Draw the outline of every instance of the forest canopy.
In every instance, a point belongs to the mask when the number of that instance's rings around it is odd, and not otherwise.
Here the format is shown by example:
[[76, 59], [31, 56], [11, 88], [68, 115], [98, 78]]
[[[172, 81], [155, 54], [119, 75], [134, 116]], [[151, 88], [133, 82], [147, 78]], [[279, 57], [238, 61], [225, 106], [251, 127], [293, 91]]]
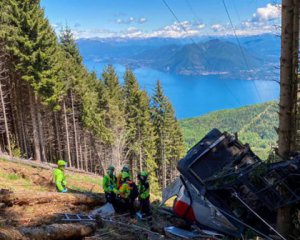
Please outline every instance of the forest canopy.
[[123, 164], [129, 164], [134, 177], [138, 171], [145, 170], [149, 172], [152, 190], [156, 191], [165, 186], [176, 177], [176, 163], [183, 156], [184, 150], [182, 134], [171, 103], [164, 94], [160, 82], [158, 81], [152, 97], [141, 89], [133, 72], [128, 68], [124, 75], [124, 85], [120, 84], [117, 74], [113, 66], [108, 66], [104, 69], [100, 78], [93, 72], [89, 72], [84, 66], [71, 30], [67, 27], [57, 36], [46, 18], [38, 0], [2, 0], [0, 4], [0, 91], [1, 105], [0, 132], [1, 136], [0, 145], [2, 152], [7, 152], [11, 155], [38, 161], [55, 163], [59, 159], [64, 159], [68, 162], [69, 166], [91, 172], [104, 173], [108, 165], [113, 164], [119, 171]]

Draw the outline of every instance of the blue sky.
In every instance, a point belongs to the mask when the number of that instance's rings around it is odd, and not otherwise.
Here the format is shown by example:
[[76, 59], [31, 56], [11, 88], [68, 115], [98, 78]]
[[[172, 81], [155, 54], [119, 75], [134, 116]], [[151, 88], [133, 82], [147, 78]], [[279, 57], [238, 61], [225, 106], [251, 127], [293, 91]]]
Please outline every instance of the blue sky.
[[[165, 0], [174, 12], [180, 21], [179, 23], [165, 5], [162, 0], [41, 0], [41, 6], [45, 9], [46, 15], [49, 19], [51, 24], [57, 31], [67, 24], [74, 32], [76, 38], [90, 38], [97, 37], [101, 38], [112, 37], [140, 38], [155, 37], [171, 37], [178, 38], [190, 36], [215, 35], [227, 35], [233, 33], [222, 0]], [[274, 0], [225, 0], [229, 12], [238, 35], [253, 35], [272, 32], [276, 32], [276, 25], [280, 25], [280, 1]]]

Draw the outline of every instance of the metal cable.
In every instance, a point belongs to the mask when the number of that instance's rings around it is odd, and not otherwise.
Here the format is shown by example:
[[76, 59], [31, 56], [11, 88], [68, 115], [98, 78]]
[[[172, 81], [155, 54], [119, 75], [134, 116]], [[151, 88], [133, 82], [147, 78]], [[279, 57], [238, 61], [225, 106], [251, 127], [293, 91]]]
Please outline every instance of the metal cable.
[[[244, 59], [247, 68], [250, 74], [250, 67], [244, 52], [243, 47], [242, 49], [241, 44], [238, 37], [236, 33], [235, 27], [234, 26], [229, 12], [227, 6], [225, 2], [225, 0], [222, 0], [223, 4], [224, 7], [230, 23], [232, 29], [234, 34], [240, 50], [242, 58]], [[257, 87], [254, 80], [251, 82], [253, 82], [256, 92], [261, 102], [262, 102], [262, 99]]]

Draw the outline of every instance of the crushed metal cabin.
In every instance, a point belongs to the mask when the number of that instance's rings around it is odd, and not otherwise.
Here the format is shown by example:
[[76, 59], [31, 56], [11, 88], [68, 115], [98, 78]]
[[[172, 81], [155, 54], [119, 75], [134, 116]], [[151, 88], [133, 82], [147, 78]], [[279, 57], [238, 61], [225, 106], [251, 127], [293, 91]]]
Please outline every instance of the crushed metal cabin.
[[[178, 169], [180, 173], [180, 177], [167, 188], [163, 191], [163, 202], [173, 196], [177, 196], [174, 202], [173, 211], [179, 216], [196, 225], [201, 229], [216, 231], [217, 233], [239, 238], [249, 229], [266, 239], [286, 239], [275, 230], [277, 209], [283, 207], [296, 203], [300, 200], [300, 156], [296, 156], [289, 160], [275, 163], [270, 163], [264, 162], [252, 152], [248, 144], [244, 145], [233, 136], [227, 133], [221, 133], [218, 129], [213, 129], [197, 144], [196, 144], [178, 164]], [[176, 234], [172, 228], [172, 233]]]

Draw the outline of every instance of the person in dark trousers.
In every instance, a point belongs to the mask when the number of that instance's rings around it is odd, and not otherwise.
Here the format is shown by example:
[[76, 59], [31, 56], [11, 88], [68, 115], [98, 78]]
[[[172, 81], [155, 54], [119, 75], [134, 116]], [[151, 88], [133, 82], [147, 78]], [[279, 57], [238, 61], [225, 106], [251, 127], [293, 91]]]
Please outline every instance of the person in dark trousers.
[[139, 181], [138, 186], [139, 196], [140, 210], [142, 218], [147, 217], [151, 215], [150, 206], [150, 187], [148, 181], [148, 174], [146, 171], [142, 171], [142, 172], [138, 174], [138, 179]]
[[117, 183], [117, 179], [115, 175], [114, 176], [114, 171], [115, 169], [113, 165], [109, 166], [107, 170], [107, 174], [104, 175], [103, 179], [102, 184], [106, 199], [106, 201], [113, 204], [114, 206], [116, 196], [115, 191], [116, 193]]
[[120, 196], [120, 200], [123, 206], [123, 209], [126, 209], [130, 211], [130, 216], [132, 219], [135, 215], [134, 201], [138, 196], [139, 195], [137, 186], [136, 185], [130, 178], [130, 177], [129, 173], [125, 172], [123, 172], [122, 175], [122, 185], [121, 185], [119, 190], [118, 191], [118, 195]]

